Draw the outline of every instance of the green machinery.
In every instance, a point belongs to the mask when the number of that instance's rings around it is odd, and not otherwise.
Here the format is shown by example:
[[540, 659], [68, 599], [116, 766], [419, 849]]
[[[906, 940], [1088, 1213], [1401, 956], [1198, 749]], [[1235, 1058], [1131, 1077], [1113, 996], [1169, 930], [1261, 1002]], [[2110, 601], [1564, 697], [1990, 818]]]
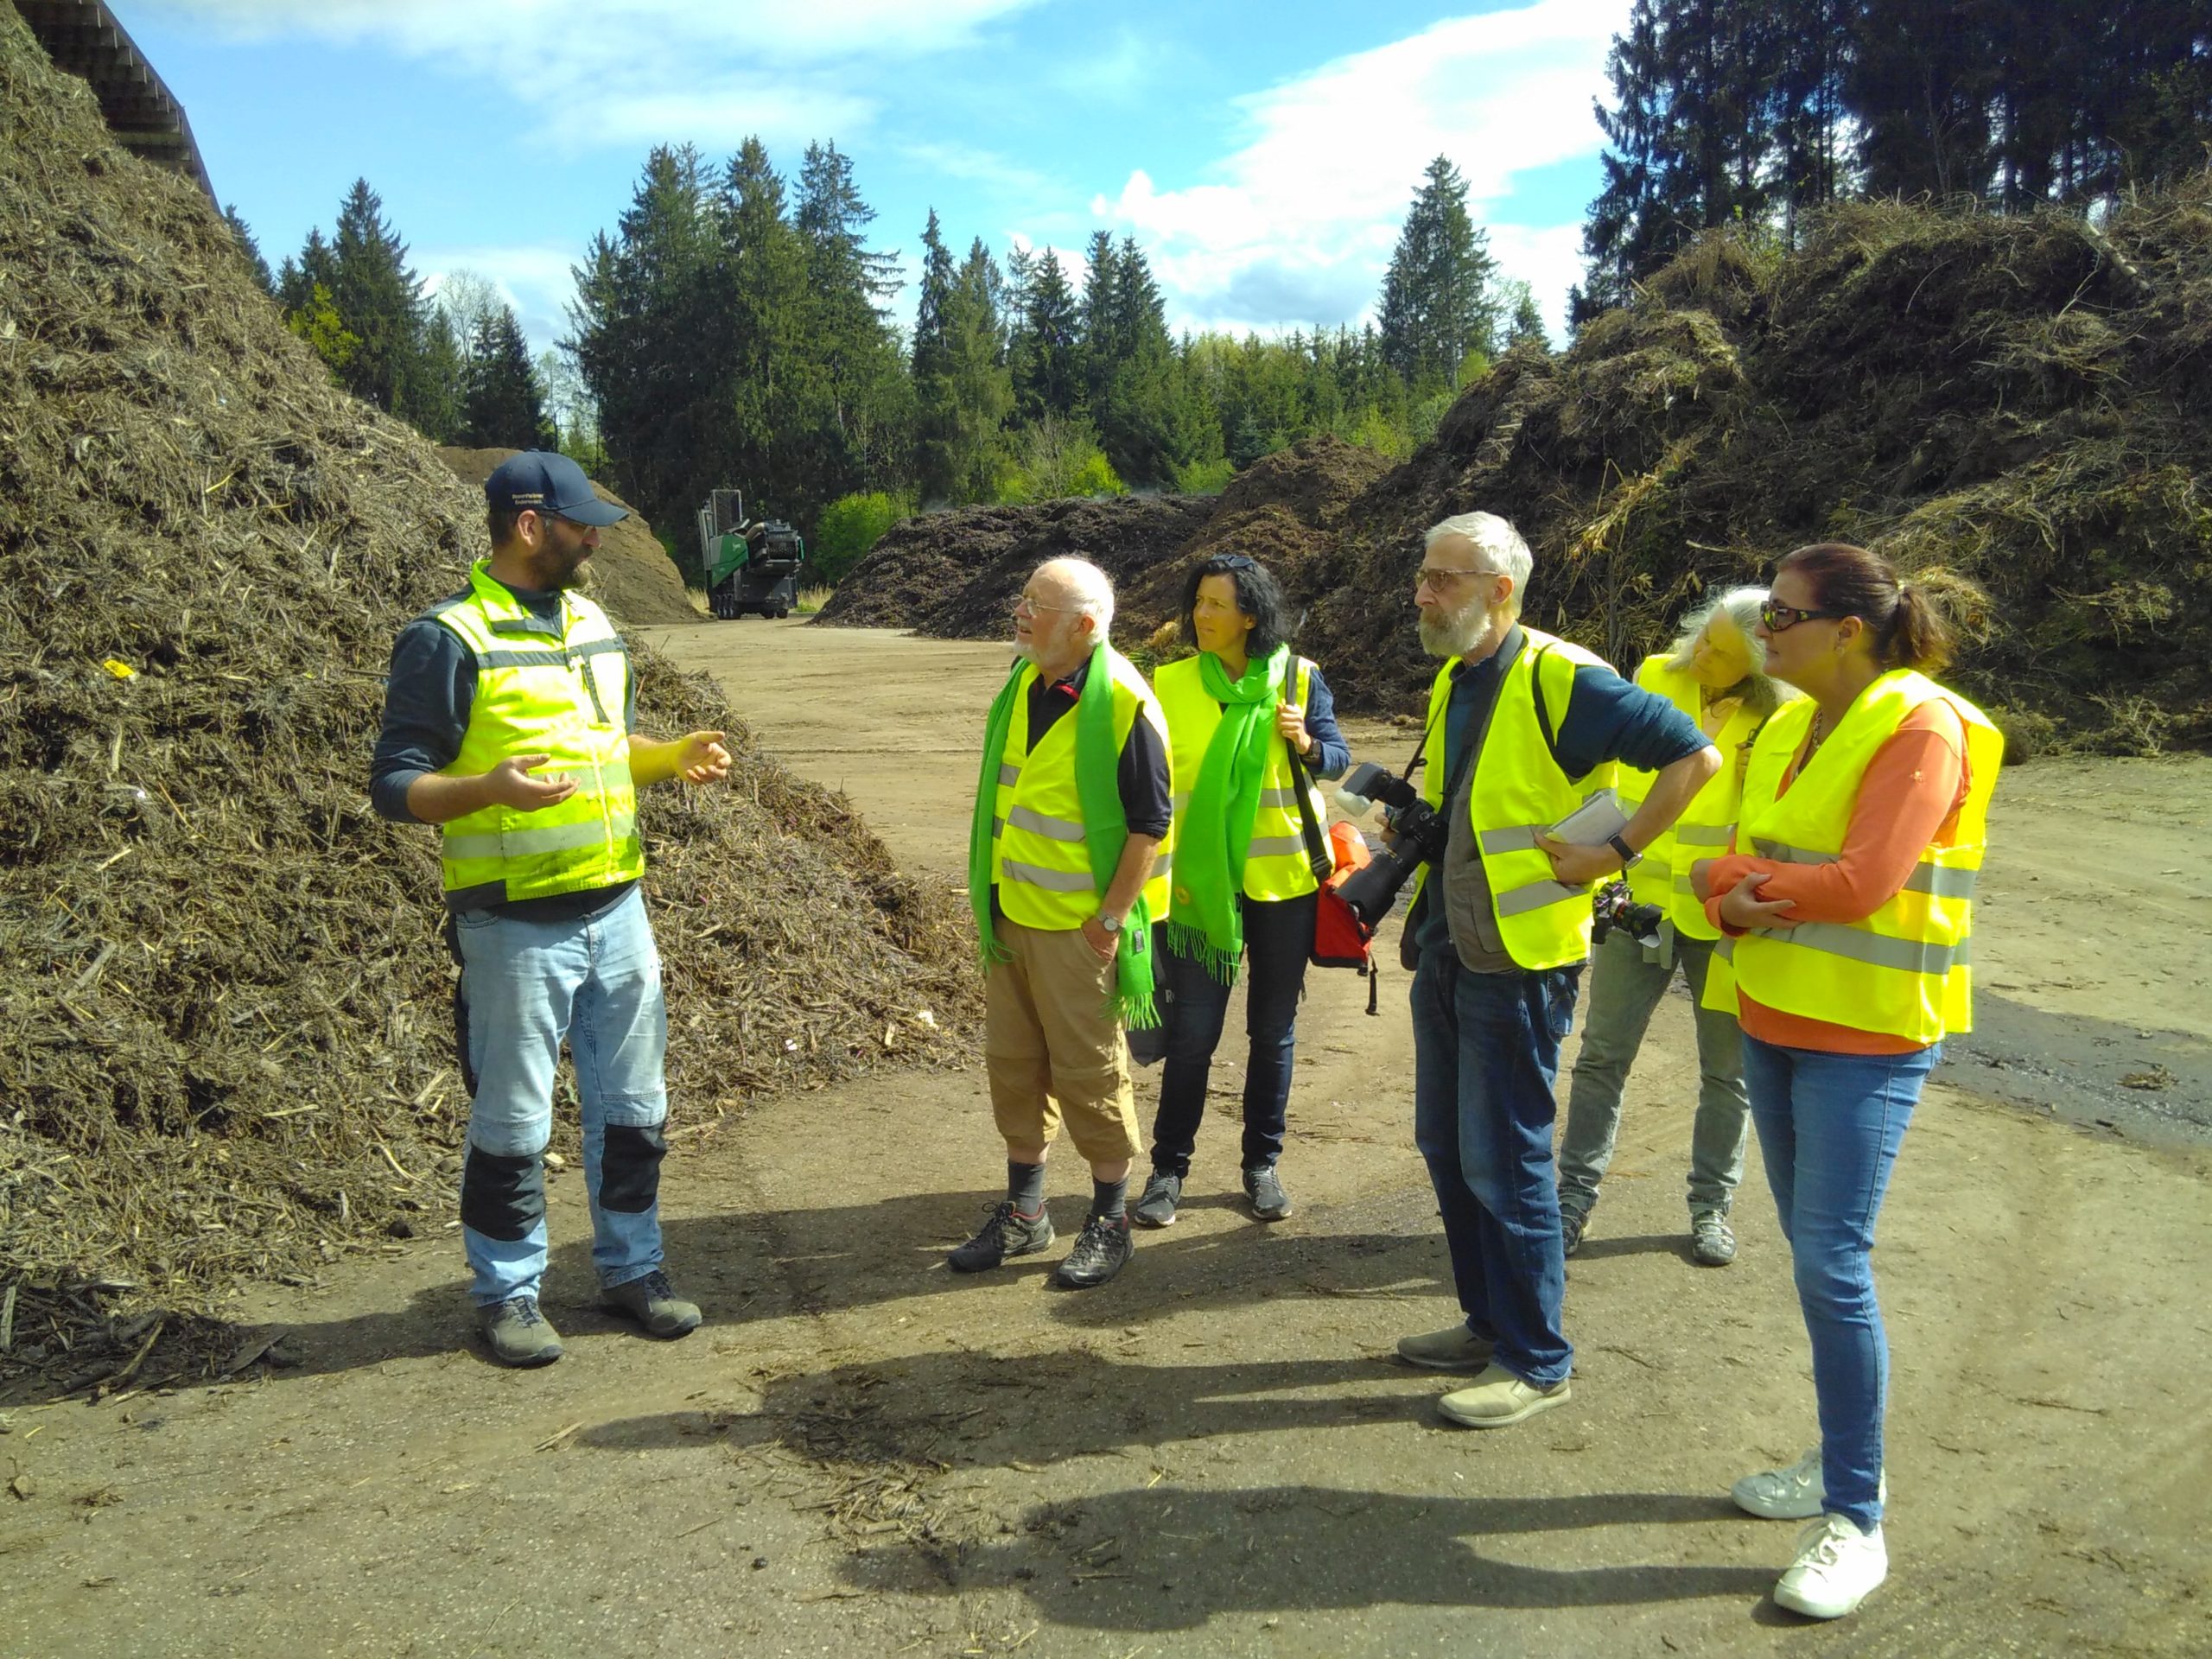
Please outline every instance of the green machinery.
[[787, 617], [796, 605], [798, 575], [805, 556], [803, 540], [789, 523], [778, 520], [747, 520], [741, 491], [716, 488], [697, 514], [702, 563], [706, 575], [710, 610], [716, 619], [734, 619], [753, 612], [768, 618]]

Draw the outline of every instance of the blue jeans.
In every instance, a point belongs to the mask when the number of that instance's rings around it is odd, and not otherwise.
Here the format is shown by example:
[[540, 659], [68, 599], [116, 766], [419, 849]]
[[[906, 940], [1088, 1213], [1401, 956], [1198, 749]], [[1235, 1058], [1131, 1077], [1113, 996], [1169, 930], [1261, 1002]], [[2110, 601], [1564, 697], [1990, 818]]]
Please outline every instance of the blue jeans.
[[1483, 974], [1466, 971], [1448, 942], [1422, 953], [1410, 992], [1415, 1057], [1415, 1137], [1440, 1204], [1458, 1294], [1471, 1332], [1495, 1342], [1495, 1363], [1529, 1383], [1546, 1388], [1568, 1377], [1573, 1350], [1561, 1333], [1564, 1262], [1552, 1142], [1556, 1105], [1553, 1091], [1560, 1044], [1572, 1022], [1582, 965], [1540, 971]]
[[657, 1199], [666, 1101], [663, 1075], [667, 1030], [659, 960], [639, 893], [634, 888], [611, 909], [585, 921], [551, 923], [517, 920], [494, 911], [463, 912], [455, 917], [474, 1093], [462, 1181], [463, 1238], [477, 1303], [538, 1293], [548, 1252], [541, 1158], [550, 1135], [556, 1071], [564, 1037], [569, 1047], [582, 1109], [584, 1177], [594, 1232], [594, 1261], [608, 1288], [652, 1273], [664, 1260]]
[[1847, 1055], [1777, 1046], [1745, 1034], [1744, 1066], [1751, 1107], [1783, 1231], [1791, 1244], [1796, 1287], [1811, 1344], [1827, 1512], [1845, 1515], [1865, 1530], [1878, 1524], [1889, 1352], [1870, 1265], [1875, 1223], [1897, 1152], [1925, 1078], [1940, 1057], [1940, 1044], [1900, 1056]]
[[[1243, 1168], [1274, 1166], [1281, 1152], [1293, 1071], [1295, 1016], [1313, 938], [1317, 894], [1278, 900], [1242, 899], [1246, 952], [1248, 1059], [1243, 1093]], [[1187, 1173], [1205, 1103], [1211, 1059], [1222, 1037], [1231, 988], [1211, 977], [1203, 963], [1167, 946], [1157, 958], [1165, 965], [1169, 996], [1166, 1011], [1166, 1051], [1152, 1152], [1154, 1169], [1181, 1177]]]

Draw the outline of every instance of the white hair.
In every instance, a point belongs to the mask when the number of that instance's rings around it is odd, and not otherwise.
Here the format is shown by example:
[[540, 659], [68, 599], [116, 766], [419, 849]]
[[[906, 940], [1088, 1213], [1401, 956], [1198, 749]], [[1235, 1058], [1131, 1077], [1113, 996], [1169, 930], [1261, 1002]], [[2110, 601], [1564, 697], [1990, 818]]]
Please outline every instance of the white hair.
[[1102, 642], [1109, 636], [1115, 613], [1115, 598], [1111, 583], [1105, 572], [1090, 562], [1078, 557], [1057, 557], [1039, 566], [1034, 575], [1049, 575], [1064, 588], [1075, 612], [1090, 617], [1095, 624], [1095, 637]]
[[1522, 536], [1506, 519], [1488, 512], [1474, 512], [1448, 517], [1431, 526], [1424, 535], [1424, 550], [1431, 550], [1440, 539], [1452, 535], [1463, 538], [1474, 546], [1489, 571], [1510, 577], [1514, 585], [1508, 603], [1510, 612], [1517, 617], [1533, 566], [1533, 555]]
[[1692, 666], [1698, 641], [1714, 620], [1724, 620], [1736, 630], [1745, 647], [1750, 668], [1744, 693], [1746, 702], [1764, 715], [1771, 713], [1791, 693], [1766, 673], [1767, 644], [1756, 632], [1762, 606], [1769, 597], [1768, 588], [1746, 585], [1730, 589], [1685, 615], [1669, 654], [1669, 667], [1685, 672]]

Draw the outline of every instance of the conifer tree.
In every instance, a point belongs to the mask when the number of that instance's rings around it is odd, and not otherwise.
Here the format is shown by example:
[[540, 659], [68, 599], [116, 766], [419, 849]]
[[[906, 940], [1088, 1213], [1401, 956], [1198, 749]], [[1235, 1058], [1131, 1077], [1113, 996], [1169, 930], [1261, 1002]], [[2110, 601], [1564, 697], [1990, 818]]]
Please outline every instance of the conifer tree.
[[463, 442], [471, 447], [524, 449], [552, 447], [556, 438], [543, 412], [543, 393], [513, 309], [503, 304], [480, 324], [470, 353], [462, 424]]
[[274, 298], [276, 292], [275, 276], [250, 227], [234, 205], [227, 205], [222, 210], [224, 219], [237, 239], [240, 249], [263, 291]]
[[348, 390], [382, 410], [406, 417], [412, 414], [407, 400], [416, 379], [423, 318], [420, 284], [407, 264], [407, 249], [384, 215], [382, 200], [364, 179], [357, 179], [340, 210], [331, 245], [333, 272], [329, 285], [337, 312], [359, 343], [340, 375]]
[[1495, 264], [1487, 251], [1487, 234], [1473, 225], [1466, 209], [1467, 184], [1447, 157], [1440, 155], [1428, 165], [1388, 268], [1379, 309], [1380, 334], [1383, 356], [1412, 386], [1432, 392], [1455, 389], [1462, 364], [1470, 353], [1493, 351], [1497, 308], [1489, 289]]
[[1027, 423], [1050, 417], [1065, 422], [1074, 417], [1082, 402], [1082, 315], [1076, 296], [1056, 253], [1047, 246], [1036, 255], [1029, 269], [1020, 314], [1014, 325], [1011, 366], [1018, 416]]

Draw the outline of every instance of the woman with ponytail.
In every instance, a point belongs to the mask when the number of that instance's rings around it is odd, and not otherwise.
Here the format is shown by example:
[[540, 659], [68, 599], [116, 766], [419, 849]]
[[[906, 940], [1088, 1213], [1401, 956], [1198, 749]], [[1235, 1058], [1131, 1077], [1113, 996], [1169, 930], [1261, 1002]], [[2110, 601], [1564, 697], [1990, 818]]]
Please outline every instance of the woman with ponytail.
[[1231, 988], [1249, 962], [1242, 1160], [1244, 1192], [1256, 1219], [1281, 1220], [1292, 1208], [1275, 1168], [1282, 1144], [1293, 1065], [1295, 1016], [1314, 933], [1318, 886], [1306, 828], [1324, 825], [1325, 809], [1313, 779], [1338, 776], [1351, 763], [1319, 668], [1290, 652], [1286, 600], [1274, 576], [1247, 556], [1230, 554], [1205, 558], [1189, 575], [1181, 608], [1185, 633], [1198, 654], [1160, 668], [1153, 680], [1168, 727], [1173, 766], [1174, 820], [1184, 837], [1174, 843], [1164, 942], [1166, 1058], [1154, 1136], [1152, 1174], [1133, 1216], [1155, 1228], [1173, 1224], [1204, 1111], [1211, 1058], [1222, 1036]]
[[1948, 664], [1954, 639], [1937, 600], [1974, 594], [1955, 577], [1904, 583], [1885, 559], [1847, 544], [1802, 547], [1780, 562], [1758, 627], [1769, 672], [1807, 694], [1776, 712], [1751, 748], [1737, 828], [1727, 855], [1694, 868], [1693, 880], [1725, 943], [1707, 981], [1706, 1002], [1738, 1014], [1751, 1109], [1810, 1336], [1821, 1442], [1796, 1465], [1739, 1479], [1733, 1499], [1756, 1516], [1810, 1520], [1774, 1593], [1777, 1604], [1815, 1618], [1847, 1615], [1886, 1576], [1883, 1435], [1889, 1357], [1870, 1264], [1877, 1214], [1910, 1117], [1945, 1036], [1969, 1029], [1973, 897], [2003, 741], [1983, 712], [1930, 677]]

